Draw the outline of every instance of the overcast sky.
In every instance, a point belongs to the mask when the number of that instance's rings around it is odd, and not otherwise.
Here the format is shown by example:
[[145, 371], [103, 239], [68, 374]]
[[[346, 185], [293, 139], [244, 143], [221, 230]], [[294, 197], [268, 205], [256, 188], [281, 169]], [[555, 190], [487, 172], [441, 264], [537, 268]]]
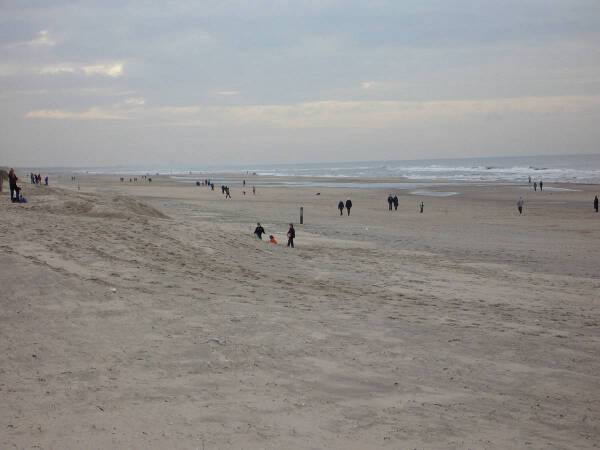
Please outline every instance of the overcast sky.
[[600, 1], [596, 0], [313, 0], [112, 1], [0, 1], [0, 165], [191, 165], [233, 163], [264, 163], [543, 154], [600, 153]]

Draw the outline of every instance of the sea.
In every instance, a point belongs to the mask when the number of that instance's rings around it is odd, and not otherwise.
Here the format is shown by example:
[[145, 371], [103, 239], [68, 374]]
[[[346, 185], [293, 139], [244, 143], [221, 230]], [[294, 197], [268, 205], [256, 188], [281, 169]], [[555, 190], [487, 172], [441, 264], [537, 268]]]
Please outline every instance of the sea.
[[[527, 183], [530, 176], [532, 181], [542, 180], [546, 183], [573, 183], [600, 184], [600, 154], [593, 155], [484, 157], [474, 158], [405, 160], [341, 162], [289, 164], [264, 164], [212, 166], [138, 167], [85, 168], [88, 173], [140, 174], [157, 174], [170, 176], [178, 182], [191, 183], [204, 179], [206, 174], [212, 174], [213, 181], [217, 184], [225, 183], [236, 178], [230, 175], [258, 175], [269, 176], [267, 180], [262, 179], [261, 184], [284, 185], [311, 185], [329, 187], [341, 185], [348, 187], [372, 187], [376, 188], [395, 187], [411, 188], [430, 185], [442, 185], [482, 183]], [[366, 184], [365, 179], [375, 180]], [[292, 181], [287, 177], [295, 177]]]

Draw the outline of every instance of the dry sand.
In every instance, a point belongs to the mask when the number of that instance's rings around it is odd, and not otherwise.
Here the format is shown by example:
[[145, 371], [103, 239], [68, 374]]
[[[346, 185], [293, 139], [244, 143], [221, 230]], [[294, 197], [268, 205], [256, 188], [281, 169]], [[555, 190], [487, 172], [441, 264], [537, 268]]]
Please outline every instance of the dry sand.
[[[600, 444], [600, 217], [590, 205], [598, 186], [559, 186], [576, 190], [534, 193], [524, 186], [452, 186], [457, 196], [441, 198], [415, 196], [401, 190], [399, 211], [387, 211], [387, 192], [378, 189], [270, 188], [259, 186], [256, 197], [233, 187], [231, 201], [202, 187], [178, 185], [163, 176], [149, 183], [120, 183], [115, 176], [82, 176], [79, 191], [67, 174], [57, 181], [62, 188], [25, 186], [26, 205], [11, 205], [6, 194], [0, 195], [0, 448], [183, 448], [226, 449], [597, 448]], [[258, 220], [284, 244], [288, 221], [297, 222], [300, 205], [305, 206], [305, 225], [297, 225], [296, 250], [254, 239], [251, 232]], [[354, 202], [351, 217], [340, 217], [335, 205], [349, 196]], [[526, 199], [525, 214], [519, 217], [515, 203], [520, 194]], [[425, 201], [425, 214], [418, 214], [419, 201]]]

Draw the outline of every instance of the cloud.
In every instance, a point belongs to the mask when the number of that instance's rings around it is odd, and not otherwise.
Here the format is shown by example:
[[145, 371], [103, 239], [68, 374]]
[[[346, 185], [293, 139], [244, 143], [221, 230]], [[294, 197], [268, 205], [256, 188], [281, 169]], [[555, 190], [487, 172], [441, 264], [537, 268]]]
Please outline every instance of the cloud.
[[38, 75], [50, 75], [54, 76], [67, 75], [79, 75], [89, 77], [99, 76], [102, 77], [116, 78], [121, 77], [124, 73], [124, 64], [121, 62], [117, 62], [102, 64], [88, 64], [65, 62], [60, 63], [41, 65], [35, 65], [24, 63], [19, 64], [11, 63], [4, 63], [0, 64], [0, 76]]
[[9, 49], [17, 48], [22, 47], [43, 47], [45, 46], [50, 47], [56, 45], [57, 41], [53, 38], [48, 30], [40, 30], [35, 37], [29, 40], [14, 42], [3, 45], [4, 48]]
[[57, 43], [56, 42], [50, 35], [48, 31], [49, 30], [43, 30], [38, 33], [37, 37], [27, 43], [28, 45], [39, 46], [53, 46]]
[[76, 67], [70, 66], [46, 66], [42, 67], [38, 70], [40, 74], [47, 75], [51, 75], [70, 74], [78, 72]]
[[125, 105], [132, 106], [141, 106], [145, 105], [146, 101], [145, 98], [141, 97], [132, 97], [128, 98], [124, 101]]
[[99, 120], [120, 119], [140, 120], [156, 126], [171, 125], [185, 126], [228, 127], [263, 127], [296, 129], [301, 128], [345, 128], [370, 129], [391, 128], [400, 124], [413, 121], [425, 121], [438, 118], [454, 119], [468, 116], [486, 118], [518, 113], [534, 115], [547, 114], [568, 114], [600, 111], [600, 96], [557, 96], [553, 97], [531, 97], [477, 100], [395, 101], [344, 101], [328, 100], [279, 105], [209, 106], [174, 106], [146, 107], [144, 98], [131, 98], [106, 108], [96, 107], [80, 112], [73, 112], [61, 110], [40, 110], [27, 113], [25, 117], [31, 119]]
[[235, 96], [239, 94], [239, 91], [233, 90], [226, 90], [222, 91], [218, 91], [217, 94], [223, 96]]
[[123, 63], [114, 63], [112, 64], [86, 65], [81, 68], [85, 74], [85, 75], [89, 76], [98, 75], [107, 76], [115, 78], [123, 75]]
[[61, 110], [39, 110], [28, 112], [24, 117], [28, 119], [47, 119], [62, 120], [66, 119], [71, 120], [123, 120], [127, 118], [114, 111], [94, 107], [84, 111], [78, 112], [73, 112]]

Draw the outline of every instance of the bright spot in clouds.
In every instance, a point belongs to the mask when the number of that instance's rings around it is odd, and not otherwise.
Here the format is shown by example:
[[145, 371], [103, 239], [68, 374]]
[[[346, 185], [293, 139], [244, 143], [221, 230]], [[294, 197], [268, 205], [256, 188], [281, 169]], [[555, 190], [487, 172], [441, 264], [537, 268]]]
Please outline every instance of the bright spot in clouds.
[[119, 63], [109, 65], [91, 65], [83, 66], [82, 69], [85, 74], [89, 76], [96, 75], [100, 75], [112, 77], [114, 78], [119, 77], [123, 74], [123, 64]]

